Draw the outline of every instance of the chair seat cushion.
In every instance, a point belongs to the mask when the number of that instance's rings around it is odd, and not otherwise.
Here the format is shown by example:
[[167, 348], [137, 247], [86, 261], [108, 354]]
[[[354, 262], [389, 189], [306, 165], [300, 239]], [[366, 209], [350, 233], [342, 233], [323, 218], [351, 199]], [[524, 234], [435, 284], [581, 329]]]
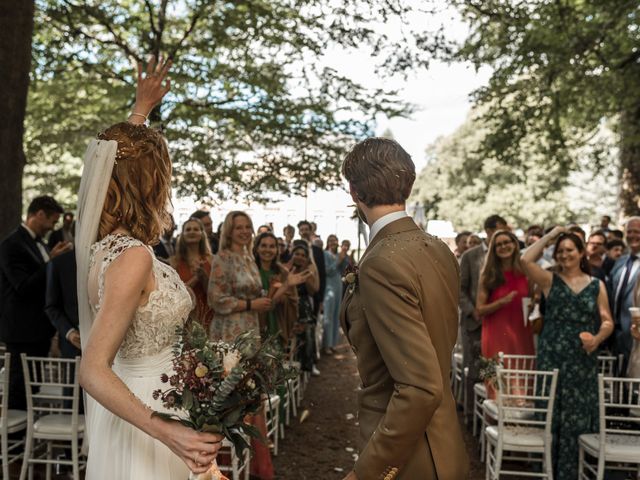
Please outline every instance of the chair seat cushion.
[[[616, 461], [623, 461], [640, 462], [640, 435], [611, 434], [607, 434], [605, 438], [605, 455], [607, 460]], [[600, 447], [599, 440], [599, 434], [584, 434], [579, 437], [579, 442], [589, 450], [593, 452], [598, 452]]]
[[[538, 448], [543, 448], [545, 442], [543, 429], [522, 427], [505, 427], [503, 433], [503, 443], [505, 448], [507, 449], [511, 446]], [[497, 443], [498, 437], [498, 425], [487, 426], [485, 431], [489, 438]]]
[[26, 428], [27, 416], [27, 412], [22, 410], [8, 410], [7, 421], [7, 426], [9, 430], [20, 429], [19, 427]]
[[[498, 406], [496, 400], [485, 400], [482, 405], [484, 413], [493, 418], [497, 420], [498, 416]], [[533, 418], [533, 412], [526, 410], [519, 411], [515, 410], [508, 410], [506, 416], [507, 419], [528, 419]]]
[[[71, 415], [67, 414], [54, 414], [50, 415], [46, 415], [38, 419], [34, 424], [34, 432], [44, 434], [62, 435], [67, 434], [71, 435], [72, 431], [71, 422]], [[84, 432], [84, 415], [78, 415], [78, 432]]]

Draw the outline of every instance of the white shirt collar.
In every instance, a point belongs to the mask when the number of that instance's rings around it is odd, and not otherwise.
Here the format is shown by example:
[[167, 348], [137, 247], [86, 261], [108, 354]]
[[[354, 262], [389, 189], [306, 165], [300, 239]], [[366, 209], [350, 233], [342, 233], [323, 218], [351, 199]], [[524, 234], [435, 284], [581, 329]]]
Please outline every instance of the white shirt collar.
[[384, 227], [393, 222], [400, 219], [409, 216], [405, 210], [401, 210], [403, 211], [393, 212], [385, 215], [377, 220], [371, 225], [370, 229], [369, 242], [371, 243], [375, 237]]

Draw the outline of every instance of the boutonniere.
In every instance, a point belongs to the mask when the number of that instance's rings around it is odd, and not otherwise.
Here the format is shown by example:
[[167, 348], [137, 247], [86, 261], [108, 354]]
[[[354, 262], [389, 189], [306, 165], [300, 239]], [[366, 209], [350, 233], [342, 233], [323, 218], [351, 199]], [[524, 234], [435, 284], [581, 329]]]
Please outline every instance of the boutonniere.
[[352, 288], [354, 288], [358, 283], [359, 267], [356, 265], [349, 265], [345, 270], [342, 280], [343, 282]]

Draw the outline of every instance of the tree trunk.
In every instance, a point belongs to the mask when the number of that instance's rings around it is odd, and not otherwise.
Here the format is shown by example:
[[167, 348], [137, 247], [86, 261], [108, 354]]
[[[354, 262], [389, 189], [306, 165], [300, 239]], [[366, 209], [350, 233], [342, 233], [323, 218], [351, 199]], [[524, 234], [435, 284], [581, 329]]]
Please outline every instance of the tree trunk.
[[620, 135], [621, 139], [620, 152], [620, 167], [621, 183], [620, 200], [622, 213], [626, 217], [640, 215], [640, 104], [632, 108], [628, 109], [621, 114]]
[[25, 162], [23, 146], [24, 120], [26, 107], [31, 59], [31, 47], [34, 17], [34, 0], [0, 0], [0, 112], [0, 183], [0, 238], [4, 238], [6, 234], [19, 224], [22, 212], [22, 178]]

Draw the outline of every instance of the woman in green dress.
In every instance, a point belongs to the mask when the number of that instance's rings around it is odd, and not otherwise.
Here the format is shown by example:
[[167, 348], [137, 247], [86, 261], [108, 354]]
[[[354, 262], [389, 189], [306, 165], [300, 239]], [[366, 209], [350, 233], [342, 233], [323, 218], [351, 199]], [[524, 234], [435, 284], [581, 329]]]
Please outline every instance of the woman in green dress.
[[283, 349], [287, 348], [294, 335], [293, 329], [298, 318], [298, 304], [297, 285], [305, 281], [306, 277], [302, 274], [290, 273], [278, 262], [278, 252], [277, 239], [273, 233], [265, 232], [258, 235], [255, 241], [253, 251], [254, 257], [259, 270], [263, 291], [271, 300], [273, 306], [271, 310], [260, 313], [259, 320], [261, 333], [264, 337], [279, 335]]
[[[578, 236], [563, 227], [556, 227], [526, 250], [521, 260], [526, 275], [541, 288], [547, 300], [543, 328], [538, 339], [537, 368], [543, 370], [559, 369], [559, 374], [553, 421], [553, 442], [552, 449], [555, 479], [576, 479], [578, 468], [578, 438], [581, 434], [597, 432], [598, 428], [597, 348], [612, 332], [614, 326], [609, 307], [606, 289], [603, 282], [590, 275], [583, 242]], [[544, 270], [535, 263], [548, 243], [556, 240], [553, 257], [558, 267], [557, 273]]]

